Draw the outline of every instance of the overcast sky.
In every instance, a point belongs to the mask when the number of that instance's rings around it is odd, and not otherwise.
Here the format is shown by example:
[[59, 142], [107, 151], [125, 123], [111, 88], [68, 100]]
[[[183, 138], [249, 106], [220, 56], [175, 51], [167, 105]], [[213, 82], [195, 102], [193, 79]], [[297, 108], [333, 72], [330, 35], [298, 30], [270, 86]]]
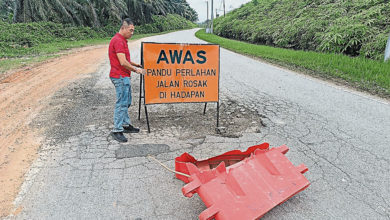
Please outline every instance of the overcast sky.
[[[206, 0], [187, 0], [191, 7], [197, 11], [199, 19], [201, 22], [206, 20], [207, 18], [207, 5]], [[231, 10], [239, 7], [243, 4], [252, 1], [250, 0], [225, 0], [225, 3], [226, 11], [230, 11]], [[214, 17], [215, 15], [215, 9], [219, 9], [221, 11], [217, 12], [222, 15], [223, 15], [223, 0], [214, 0]], [[211, 10], [211, 0], [207, 0], [209, 1], [209, 10]], [[209, 17], [211, 17], [211, 12], [209, 12]]]

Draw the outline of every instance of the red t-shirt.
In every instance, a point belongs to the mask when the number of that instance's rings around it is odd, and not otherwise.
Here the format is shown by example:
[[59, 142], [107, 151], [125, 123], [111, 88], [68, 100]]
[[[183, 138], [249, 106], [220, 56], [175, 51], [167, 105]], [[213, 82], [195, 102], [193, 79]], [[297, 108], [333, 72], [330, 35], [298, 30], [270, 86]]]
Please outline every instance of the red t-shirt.
[[130, 77], [131, 71], [126, 69], [122, 66], [121, 65], [117, 56], [117, 53], [124, 53], [128, 62], [130, 62], [130, 55], [127, 43], [127, 41], [121, 34], [117, 33], [116, 34], [111, 40], [109, 46], [109, 57], [111, 68], [110, 73], [110, 77], [115, 78], [120, 78], [120, 76], [125, 77]]

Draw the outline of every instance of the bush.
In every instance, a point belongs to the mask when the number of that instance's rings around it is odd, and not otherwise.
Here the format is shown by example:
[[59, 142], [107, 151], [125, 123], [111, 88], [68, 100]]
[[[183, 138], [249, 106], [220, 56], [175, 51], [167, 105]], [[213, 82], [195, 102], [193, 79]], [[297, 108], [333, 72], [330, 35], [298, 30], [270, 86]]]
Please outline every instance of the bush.
[[[12, 57], [35, 53], [34, 48], [42, 44], [66, 41], [75, 41], [100, 38], [111, 38], [119, 29], [119, 24], [112, 25], [108, 25], [102, 28], [95, 28], [80, 26], [75, 26], [50, 22], [44, 22], [22, 23], [11, 24], [0, 21], [0, 58], [5, 57]], [[136, 26], [135, 31], [136, 34], [156, 33], [165, 31], [183, 29], [195, 27], [196, 25], [182, 17], [178, 15], [169, 15], [165, 16], [154, 16], [153, 19], [154, 23]]]

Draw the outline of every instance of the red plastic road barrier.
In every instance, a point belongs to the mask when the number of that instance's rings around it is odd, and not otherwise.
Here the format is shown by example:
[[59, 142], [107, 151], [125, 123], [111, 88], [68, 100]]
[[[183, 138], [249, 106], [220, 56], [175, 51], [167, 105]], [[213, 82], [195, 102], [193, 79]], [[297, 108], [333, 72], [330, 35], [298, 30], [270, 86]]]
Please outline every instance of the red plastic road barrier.
[[[201, 161], [197, 161], [194, 157], [187, 153], [183, 153], [180, 157], [175, 158], [175, 170], [186, 174], [190, 174], [187, 167], [187, 163], [192, 163], [196, 165], [199, 169], [203, 171], [205, 170], [209, 170], [218, 166], [222, 162], [224, 162], [226, 166], [229, 166], [238, 162], [239, 162], [248, 157], [256, 150], [262, 150], [269, 151], [269, 143], [262, 143], [264, 144], [257, 145], [250, 147], [244, 152], [237, 150], [230, 151], [218, 156]], [[189, 178], [182, 175], [176, 174], [176, 177], [186, 183], [189, 183]]]
[[[212, 219], [258, 219], [274, 207], [284, 202], [294, 195], [307, 188], [310, 184], [308, 180], [302, 174], [308, 170], [304, 164], [296, 167], [290, 162], [284, 154], [288, 152], [288, 147], [284, 145], [276, 148], [268, 149], [269, 144], [256, 145], [250, 148], [245, 152], [237, 151], [232, 151], [205, 161], [198, 162], [190, 154], [184, 154], [180, 157], [176, 158], [176, 170], [191, 175], [188, 179], [189, 183], [182, 188], [183, 194], [187, 197], [192, 197], [193, 193], [198, 193], [200, 197], [208, 208], [199, 215], [199, 220]], [[238, 159], [241, 155], [242, 161], [235, 163], [227, 168], [224, 161], [232, 162], [228, 159]], [[207, 163], [211, 165], [218, 160], [223, 161], [215, 168], [204, 166]], [[192, 161], [183, 162], [186, 158]]]

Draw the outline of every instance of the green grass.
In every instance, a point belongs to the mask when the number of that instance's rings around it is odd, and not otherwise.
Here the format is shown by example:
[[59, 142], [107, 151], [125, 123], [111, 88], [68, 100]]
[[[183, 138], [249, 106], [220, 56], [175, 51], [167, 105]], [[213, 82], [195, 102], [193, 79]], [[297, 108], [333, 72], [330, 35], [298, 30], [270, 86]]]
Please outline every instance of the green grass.
[[[88, 46], [103, 44], [108, 44], [111, 38], [100, 38], [98, 39], [93, 39], [74, 41], [66, 41], [41, 44], [32, 48], [29, 48], [29, 50], [25, 50], [23, 54], [20, 54], [20, 51], [16, 54], [9, 53], [7, 58], [0, 59], [0, 75], [5, 72], [13, 69], [25, 66], [31, 64], [44, 61], [53, 57], [58, 56], [58, 53], [74, 48], [78, 48]], [[158, 35], [168, 33], [174, 31], [168, 31], [164, 32], [148, 34], [140, 34], [134, 35], [131, 39], [131, 41], [137, 40], [146, 37]]]
[[252, 44], [248, 43], [224, 38], [211, 34], [206, 34], [204, 28], [195, 33], [197, 37], [208, 42], [218, 44], [222, 47], [233, 51], [239, 53], [263, 59], [296, 70], [304, 71], [306, 73], [312, 74], [326, 78], [344, 82], [357, 88], [385, 97], [390, 97], [390, 62], [384, 63], [379, 61], [358, 57], [350, 57], [345, 55], [304, 51], [292, 50]]

